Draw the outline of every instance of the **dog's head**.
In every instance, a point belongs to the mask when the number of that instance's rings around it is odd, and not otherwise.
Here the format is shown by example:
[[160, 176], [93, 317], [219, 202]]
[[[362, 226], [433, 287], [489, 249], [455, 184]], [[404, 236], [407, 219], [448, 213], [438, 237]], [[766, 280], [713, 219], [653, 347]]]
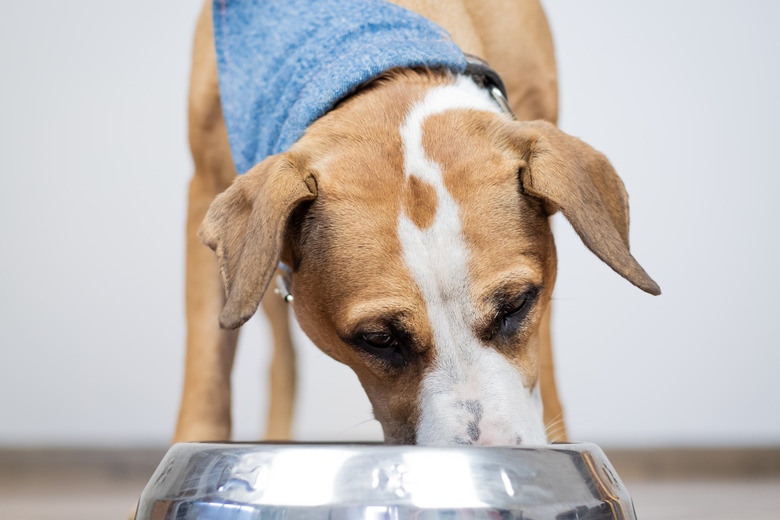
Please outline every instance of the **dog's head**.
[[604, 156], [545, 122], [517, 122], [502, 114], [488, 94], [464, 78], [406, 72], [379, 80], [317, 121], [289, 152], [268, 158], [240, 178], [214, 202], [201, 229], [201, 240], [216, 250], [228, 298], [220, 319], [223, 327], [236, 328], [254, 314], [280, 259], [292, 268], [293, 307], [301, 327], [321, 350], [355, 370], [369, 397], [388, 442], [428, 444], [530, 444], [546, 442], [538, 386], [539, 325], [549, 303], [555, 279], [556, 257], [548, 216], [562, 210], [588, 248], [622, 276], [645, 291], [656, 294], [660, 290], [629, 253], [627, 196], [620, 179]]

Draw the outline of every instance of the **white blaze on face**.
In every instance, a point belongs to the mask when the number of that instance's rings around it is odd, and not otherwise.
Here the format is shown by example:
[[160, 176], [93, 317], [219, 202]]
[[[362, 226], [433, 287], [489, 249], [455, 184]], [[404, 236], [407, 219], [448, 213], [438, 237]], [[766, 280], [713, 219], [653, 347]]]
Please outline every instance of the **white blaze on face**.
[[460, 77], [452, 84], [431, 89], [423, 100], [412, 107], [400, 129], [402, 139], [406, 177], [414, 176], [435, 188], [438, 201], [436, 213], [432, 225], [420, 230], [403, 211], [399, 217], [398, 232], [405, 262], [424, 298], [435, 345], [435, 357], [432, 368], [424, 378], [420, 398], [420, 420], [417, 432], [417, 443], [422, 445], [475, 444], [540, 444], [546, 442], [541, 406], [533, 397], [521, 374], [502, 355], [482, 343], [473, 333], [472, 326], [475, 320], [475, 312], [469, 298], [468, 252], [461, 230], [458, 205], [445, 187], [440, 166], [427, 157], [422, 142], [424, 121], [429, 116], [453, 109], [468, 109], [501, 113], [494, 101], [469, 78]]

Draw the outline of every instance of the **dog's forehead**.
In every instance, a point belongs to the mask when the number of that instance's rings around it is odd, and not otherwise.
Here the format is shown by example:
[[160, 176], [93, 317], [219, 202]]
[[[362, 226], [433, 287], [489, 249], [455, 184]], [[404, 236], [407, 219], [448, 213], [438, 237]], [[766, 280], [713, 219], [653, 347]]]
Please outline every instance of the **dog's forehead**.
[[[428, 85], [427, 89], [417, 87], [376, 96], [382, 109], [372, 118], [363, 102], [338, 108], [348, 113], [349, 118], [330, 117], [317, 127], [318, 159], [313, 167], [318, 177], [318, 198], [312, 206], [305, 236], [316, 259], [330, 279], [328, 287], [338, 287], [343, 294], [342, 302], [349, 307], [390, 294], [401, 298], [422, 300], [421, 291], [410, 270], [410, 258], [405, 257], [398, 225], [406, 216], [417, 229], [429, 227], [435, 217], [457, 221], [471, 281], [467, 296], [477, 300], [502, 272], [517, 272], [521, 263], [531, 281], [540, 278], [544, 248], [538, 239], [545, 220], [533, 203], [520, 194], [516, 160], [500, 139], [500, 114], [486, 110], [476, 110], [456, 99], [452, 106], [425, 111], [431, 93], [442, 85]], [[414, 161], [429, 161], [435, 168], [434, 179], [424, 173]], [[460, 253], [443, 245], [438, 252], [442, 257]], [[443, 215], [444, 197], [452, 200], [451, 214]], [[350, 126], [339, 126], [347, 119]], [[411, 157], [418, 151], [421, 157]]]
[[[545, 255], [547, 245], [539, 240], [547, 223], [538, 203], [521, 194], [514, 157], [496, 144], [474, 119], [479, 116], [464, 110], [453, 110], [427, 117], [422, 127], [422, 144], [426, 157], [438, 165], [444, 188], [457, 205], [457, 214], [452, 216], [460, 221], [460, 231], [469, 250], [469, 257], [477, 263], [482, 259], [492, 264], [494, 270], [506, 270], [524, 256], [539, 260]], [[348, 252], [350, 261], [370, 268], [400, 258], [401, 247], [398, 238], [398, 222], [403, 213], [418, 227], [427, 227], [441, 208], [441, 196], [427, 178], [405, 172], [403, 143], [397, 126], [386, 131], [386, 136], [377, 142], [361, 145], [372, 151], [361, 150], [360, 145], [332, 152], [326, 166], [318, 171], [319, 196], [312, 209], [312, 220], [320, 224], [311, 239], [329, 244], [338, 256]], [[532, 262], [535, 269], [542, 262]]]
[[503, 126], [490, 124], [490, 115], [459, 110], [433, 115], [425, 121], [422, 140], [426, 156], [439, 166], [444, 186], [457, 205], [462, 237], [469, 251], [469, 269], [471, 281], [478, 287], [484, 287], [503, 277], [498, 273], [525, 272], [524, 279], [539, 284], [546, 275], [546, 261], [552, 244], [547, 216], [539, 202], [522, 194], [518, 174], [520, 164], [516, 155], [504, 145], [503, 136], [497, 134]]

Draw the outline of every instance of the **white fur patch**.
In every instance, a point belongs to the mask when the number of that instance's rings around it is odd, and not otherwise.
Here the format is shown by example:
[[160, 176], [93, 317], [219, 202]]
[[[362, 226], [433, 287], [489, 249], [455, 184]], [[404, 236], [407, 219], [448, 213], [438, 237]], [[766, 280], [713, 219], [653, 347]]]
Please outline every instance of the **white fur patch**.
[[407, 178], [412, 175], [434, 187], [438, 199], [437, 212], [431, 225], [421, 231], [403, 211], [399, 218], [398, 231], [405, 263], [421, 291], [426, 305], [435, 343], [436, 355], [432, 369], [424, 378], [420, 398], [421, 415], [417, 433], [417, 443], [425, 445], [470, 444], [540, 444], [546, 442], [540, 404], [534, 399], [521, 374], [499, 353], [481, 343], [472, 332], [475, 312], [469, 298], [468, 250], [462, 235], [458, 205], [444, 186], [440, 165], [426, 156], [422, 143], [424, 121], [428, 116], [454, 109], [469, 109], [501, 113], [487, 92], [475, 85], [471, 79], [461, 76], [452, 84], [431, 89], [423, 100], [412, 107], [400, 129], [403, 146], [405, 174]]

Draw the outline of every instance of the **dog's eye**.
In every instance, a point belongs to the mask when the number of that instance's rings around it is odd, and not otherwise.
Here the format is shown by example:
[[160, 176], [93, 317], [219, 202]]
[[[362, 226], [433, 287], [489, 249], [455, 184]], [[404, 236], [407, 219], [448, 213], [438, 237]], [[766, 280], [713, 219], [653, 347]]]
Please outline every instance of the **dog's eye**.
[[383, 320], [377, 323], [366, 324], [362, 330], [357, 330], [353, 335], [343, 338], [344, 342], [350, 345], [365, 356], [365, 360], [377, 369], [393, 371], [403, 368], [412, 358], [412, 350], [413, 340], [409, 333], [405, 331], [403, 327], [388, 320]]
[[526, 307], [528, 303], [527, 295], [525, 295], [519, 300], [514, 302], [504, 311], [503, 316], [504, 320], [506, 320], [521, 313]]
[[360, 334], [359, 339], [356, 343], [356, 347], [370, 355], [382, 363], [384, 363], [386, 368], [400, 368], [408, 361], [404, 353], [406, 351], [402, 345], [403, 342], [396, 333], [389, 331], [383, 331], [381, 332], [367, 332]]
[[520, 297], [510, 301], [505, 305], [500, 315], [500, 323], [501, 329], [505, 332], [511, 332], [515, 330], [522, 324], [529, 312], [539, 292], [535, 289], [524, 292]]
[[517, 335], [527, 330], [529, 319], [541, 293], [541, 287], [531, 286], [521, 293], [515, 290], [507, 290], [497, 293], [493, 298], [494, 310], [486, 318], [482, 327], [478, 329], [480, 338], [486, 342], [505, 342], [517, 339]]
[[364, 342], [372, 347], [382, 349], [393, 347], [397, 345], [397, 341], [391, 333], [384, 332], [363, 333], [362, 338]]

